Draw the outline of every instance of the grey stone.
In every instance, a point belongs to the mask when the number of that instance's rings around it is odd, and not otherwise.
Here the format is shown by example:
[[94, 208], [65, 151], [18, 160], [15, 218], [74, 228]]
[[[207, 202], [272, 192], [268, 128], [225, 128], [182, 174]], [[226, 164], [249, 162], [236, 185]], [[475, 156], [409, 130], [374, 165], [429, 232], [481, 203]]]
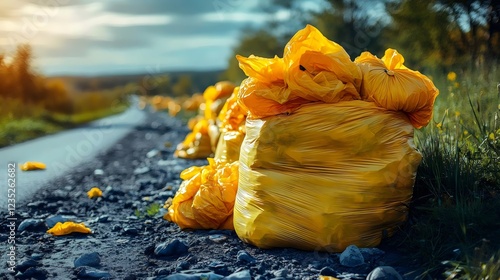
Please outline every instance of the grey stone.
[[392, 267], [388, 266], [380, 266], [371, 271], [368, 275], [366, 279], [367, 280], [403, 280], [402, 276]]
[[42, 220], [38, 219], [26, 219], [20, 223], [18, 227], [18, 231], [23, 231], [31, 229], [34, 229], [42, 225], [43, 224]]
[[148, 158], [152, 158], [159, 154], [159, 150], [155, 149], [154, 149], [150, 151], [146, 154], [147, 159]]
[[336, 271], [329, 267], [323, 267], [320, 271], [320, 275], [325, 276], [327, 276], [336, 277], [337, 273]]
[[101, 169], [95, 169], [94, 171], [94, 175], [104, 175], [104, 171]]
[[16, 266], [16, 269], [23, 272], [29, 268], [39, 266], [40, 264], [39, 262], [30, 258], [24, 258], [20, 260], [19, 261]]
[[350, 245], [341, 253], [340, 257], [340, 261], [341, 265], [348, 267], [355, 267], [364, 264], [364, 258], [361, 252], [356, 245]]
[[93, 252], [91, 253], [83, 254], [83, 255], [76, 259], [75, 258], [74, 265], [75, 268], [80, 267], [86, 266], [93, 267], [98, 267], [100, 264], [100, 257], [98, 253], [97, 252]]
[[124, 227], [123, 233], [129, 235], [136, 235], [140, 232], [139, 231], [137, 228], [133, 227], [126, 227], [125, 229]]
[[139, 175], [144, 174], [150, 171], [150, 168], [146, 166], [144, 167], [140, 167], [135, 169], [133, 173], [136, 175]]
[[237, 254], [237, 260], [240, 261], [246, 262], [248, 263], [252, 263], [256, 261], [254, 257], [249, 254], [249, 253], [244, 250], [240, 250]]
[[198, 280], [202, 279], [211, 280], [219, 280], [224, 278], [224, 276], [216, 274], [212, 272], [207, 272], [209, 273], [197, 273], [193, 274], [183, 273], [173, 274], [169, 276], [165, 277], [157, 278], [157, 280], [163, 279], [168, 280]]
[[379, 257], [383, 256], [385, 253], [384, 251], [377, 248], [359, 248], [359, 249], [363, 256], [365, 260], [365, 262], [368, 260]]
[[76, 217], [67, 216], [63, 215], [53, 215], [46, 218], [45, 222], [47, 226], [47, 227], [51, 228], [57, 224], [59, 222], [63, 223], [70, 220], [74, 220]]
[[155, 255], [160, 256], [165, 256], [180, 255], [185, 253], [188, 252], [189, 247], [184, 243], [177, 239], [175, 239], [169, 243], [162, 243], [156, 246], [154, 251]]
[[242, 271], [236, 272], [230, 275], [223, 279], [228, 280], [252, 280], [251, 275], [249, 270], [244, 270]]
[[218, 261], [214, 261], [208, 265], [208, 268], [214, 272], [214, 273], [222, 275], [228, 275], [229, 273], [227, 265], [222, 262]]
[[109, 273], [105, 271], [99, 270], [95, 268], [86, 266], [82, 266], [77, 268], [77, 277], [80, 278], [89, 278], [98, 279], [102, 278], [111, 277], [110, 273]]
[[287, 277], [289, 273], [290, 272], [286, 269], [279, 269], [281, 270], [277, 270], [273, 272], [273, 275], [277, 277], [287, 278]]

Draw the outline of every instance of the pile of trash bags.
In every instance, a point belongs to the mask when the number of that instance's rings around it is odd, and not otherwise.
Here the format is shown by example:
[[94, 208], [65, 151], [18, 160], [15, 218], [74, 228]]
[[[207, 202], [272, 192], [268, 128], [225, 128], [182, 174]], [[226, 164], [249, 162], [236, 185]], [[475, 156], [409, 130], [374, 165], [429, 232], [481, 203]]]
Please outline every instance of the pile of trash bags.
[[221, 81], [212, 86], [207, 87], [203, 94], [204, 102], [199, 105], [199, 115], [191, 119], [188, 124], [191, 131], [185, 138], [176, 148], [174, 156], [181, 158], [192, 159], [201, 159], [206, 158], [216, 151], [215, 150], [219, 138], [219, 134], [217, 116], [222, 109], [227, 99], [233, 92], [235, 87], [232, 83], [225, 81]]
[[313, 26], [309, 25], [294, 35], [285, 47], [283, 57], [265, 58], [254, 56], [236, 56], [247, 77], [226, 104], [226, 109], [235, 107], [218, 126], [221, 135], [216, 150], [222, 149], [207, 166], [188, 169], [181, 175], [184, 180], [169, 210], [168, 219], [177, 223], [183, 228], [234, 228], [240, 239], [262, 248], [279, 247], [290, 247], [308, 250], [341, 251], [352, 244], [362, 247], [378, 246], [383, 236], [390, 236], [406, 218], [418, 166], [422, 159], [413, 142], [414, 128], [420, 128], [428, 124], [432, 116], [434, 101], [439, 92], [427, 77], [404, 66], [404, 57], [393, 49], [388, 49], [380, 59], [368, 52], [363, 53], [353, 61], [340, 45], [327, 39]]
[[221, 133], [215, 152], [215, 157], [207, 159], [209, 164], [205, 166], [192, 166], [181, 173], [182, 182], [173, 200], [166, 203], [164, 207], [169, 208], [164, 218], [178, 224], [181, 228], [204, 229], [227, 229], [234, 230], [233, 221], [233, 211], [236, 194], [238, 187], [240, 147], [245, 136], [245, 128], [246, 114], [237, 103], [237, 95], [239, 88], [235, 88], [231, 97], [226, 101], [217, 118], [217, 131]]

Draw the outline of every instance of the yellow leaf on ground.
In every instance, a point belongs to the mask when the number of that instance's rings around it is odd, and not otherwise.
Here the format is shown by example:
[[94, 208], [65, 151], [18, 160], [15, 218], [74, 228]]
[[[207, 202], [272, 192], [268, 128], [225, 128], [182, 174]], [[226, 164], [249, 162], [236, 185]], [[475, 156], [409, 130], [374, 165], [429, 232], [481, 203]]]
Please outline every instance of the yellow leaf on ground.
[[44, 163], [38, 162], [28, 162], [30, 161], [26, 162], [20, 166], [21, 170], [23, 171], [38, 170], [42, 170], [46, 169], [46, 165]]
[[102, 196], [102, 191], [98, 188], [97, 187], [93, 187], [92, 189], [87, 192], [87, 194], [90, 199], [100, 197]]
[[64, 223], [58, 222], [55, 226], [48, 230], [47, 233], [58, 236], [66, 235], [77, 232], [78, 233], [91, 233], [91, 230], [84, 225], [83, 223], [65, 222]]

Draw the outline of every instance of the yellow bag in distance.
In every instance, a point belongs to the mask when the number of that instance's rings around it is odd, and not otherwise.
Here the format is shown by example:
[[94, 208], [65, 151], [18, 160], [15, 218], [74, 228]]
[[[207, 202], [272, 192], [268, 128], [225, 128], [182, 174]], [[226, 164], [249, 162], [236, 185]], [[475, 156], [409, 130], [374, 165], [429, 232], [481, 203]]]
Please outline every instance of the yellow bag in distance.
[[406, 113], [415, 128], [420, 128], [427, 125], [432, 118], [432, 114], [434, 102], [439, 92], [430, 79], [419, 72], [411, 70], [404, 66], [404, 57], [395, 50], [390, 48], [385, 51], [385, 55], [380, 59], [368, 52], [363, 52], [355, 61], [359, 66], [363, 74], [363, 80], [361, 90], [361, 94], [364, 99], [375, 102], [378, 106], [395, 111], [401, 111]]
[[422, 157], [413, 144], [413, 127], [404, 113], [391, 111], [378, 107], [372, 102], [356, 100], [331, 104], [317, 103], [304, 105], [291, 115], [280, 115], [259, 119], [247, 119], [246, 125], [247, 133], [242, 145], [240, 157], [239, 183], [234, 212], [234, 225], [237, 235], [244, 241], [262, 248], [279, 247], [289, 247], [307, 250], [326, 250], [339, 252], [352, 244], [362, 247], [378, 246], [385, 231], [389, 233], [406, 219], [416, 172]]

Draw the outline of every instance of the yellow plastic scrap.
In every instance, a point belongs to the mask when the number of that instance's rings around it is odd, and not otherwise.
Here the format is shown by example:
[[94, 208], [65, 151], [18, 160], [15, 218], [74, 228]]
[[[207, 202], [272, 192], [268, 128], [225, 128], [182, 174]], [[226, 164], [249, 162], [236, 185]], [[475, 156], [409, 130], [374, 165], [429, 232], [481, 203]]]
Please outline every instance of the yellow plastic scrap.
[[332, 250], [341, 251], [352, 244], [362, 247], [378, 246], [385, 231], [390, 232], [406, 219], [408, 211], [406, 206], [410, 201], [417, 169], [422, 157], [413, 144], [413, 128], [404, 113], [385, 110], [370, 102], [356, 100], [331, 104], [317, 103], [305, 105], [290, 115], [281, 115], [260, 119], [247, 119], [247, 133], [241, 147], [239, 183], [234, 212], [234, 226], [237, 234], [244, 241], [263, 248], [276, 247], [292, 247], [307, 250]]
[[182, 229], [186, 228], [199, 229], [234, 229], [233, 224], [233, 211], [238, 183], [238, 162], [228, 163], [218, 161], [208, 158], [209, 165], [200, 167], [191, 167], [185, 170], [181, 174], [181, 179], [184, 180], [171, 203], [164, 218], [170, 221], [177, 223]]
[[58, 236], [67, 235], [73, 233], [87, 233], [85, 234], [91, 233], [91, 230], [84, 225], [83, 223], [65, 222], [64, 223], [58, 222], [55, 226], [48, 230], [47, 233]]
[[87, 193], [88, 197], [91, 199], [95, 198], [100, 197], [102, 196], [102, 192], [99, 188], [95, 187], [91, 188]]
[[21, 163], [20, 169], [23, 171], [39, 170], [43, 170], [46, 169], [46, 165], [44, 163], [40, 162], [31, 162], [29, 161], [22, 164]]
[[411, 70], [404, 66], [404, 57], [395, 50], [390, 48], [385, 51], [385, 55], [380, 59], [368, 52], [363, 52], [355, 61], [359, 66], [363, 73], [363, 80], [361, 90], [361, 94], [364, 99], [375, 102], [378, 106], [395, 111], [402, 111], [406, 113], [415, 128], [420, 128], [427, 125], [431, 119], [434, 102], [439, 92], [430, 79], [419, 72]]

